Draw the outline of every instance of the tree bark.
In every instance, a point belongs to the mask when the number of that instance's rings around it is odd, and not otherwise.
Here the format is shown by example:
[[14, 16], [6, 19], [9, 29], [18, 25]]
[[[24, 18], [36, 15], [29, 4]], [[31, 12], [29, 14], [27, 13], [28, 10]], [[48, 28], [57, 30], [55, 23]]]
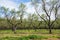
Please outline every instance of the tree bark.
[[49, 34], [52, 34], [51, 27], [51, 20], [49, 15], [49, 20], [48, 24], [49, 28]]
[[52, 34], [51, 26], [49, 24], [49, 34]]
[[14, 26], [13, 25], [12, 30], [14, 33], [15, 35], [16, 33], [16, 26]]

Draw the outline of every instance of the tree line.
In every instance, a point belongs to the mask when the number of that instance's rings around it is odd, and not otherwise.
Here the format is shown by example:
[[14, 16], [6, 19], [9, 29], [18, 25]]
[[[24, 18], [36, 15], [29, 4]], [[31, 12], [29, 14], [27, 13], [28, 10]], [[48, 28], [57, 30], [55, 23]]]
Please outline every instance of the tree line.
[[[51, 1], [43, 0], [31, 0], [31, 4], [33, 8], [34, 6], [35, 12], [33, 13], [27, 13], [26, 10], [26, 5], [22, 3], [20, 4], [18, 10], [12, 9], [13, 10], [9, 10], [9, 8], [3, 7], [4, 6], [0, 7], [0, 14], [1, 12], [3, 16], [0, 17], [0, 29], [10, 29], [15, 33], [16, 33], [16, 29], [35, 29], [33, 30], [40, 29], [49, 29], [49, 31], [50, 35], [52, 33], [52, 29], [60, 29], [60, 16], [59, 18], [60, 14], [59, 15], [60, 7], [60, 3], [59, 5], [60, 1], [58, 0], [52, 0], [54, 1], [50, 0]], [[27, 16], [25, 19], [24, 16], [27, 15]], [[42, 14], [41, 12], [42, 10]], [[40, 5], [41, 5], [41, 6], [40, 7]], [[40, 10], [41, 10], [41, 11], [40, 12]], [[54, 16], [52, 16], [52, 15], [53, 15]], [[53, 17], [53, 20], [52, 18]]]

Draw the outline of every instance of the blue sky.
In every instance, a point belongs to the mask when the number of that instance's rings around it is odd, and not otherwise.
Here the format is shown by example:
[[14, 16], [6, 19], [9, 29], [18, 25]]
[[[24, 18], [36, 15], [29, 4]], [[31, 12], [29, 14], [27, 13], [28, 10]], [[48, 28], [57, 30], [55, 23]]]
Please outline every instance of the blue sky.
[[17, 3], [21, 3], [22, 1], [22, 3], [26, 2], [30, 2], [30, 0], [10, 0]]
[[27, 7], [28, 12], [30, 12], [34, 11], [33, 7], [31, 7], [30, 2], [31, 4], [30, 0], [0, 0], [0, 6], [2, 6], [6, 7], [10, 9], [17, 9], [20, 4], [20, 3], [24, 3]]
[[[11, 4], [11, 5], [14, 4], [13, 7], [14, 5], [17, 5], [21, 3], [27, 3], [27, 2], [30, 2], [30, 0], [0, 0], [0, 5], [3, 5], [3, 6], [7, 4]], [[3, 5], [3, 4], [5, 4]], [[8, 6], [8, 5], [7, 5]]]
[[[34, 9], [30, 4], [31, 4], [30, 0], [0, 0], [0, 6], [3, 6], [10, 9], [11, 11], [11, 9], [15, 9], [18, 10], [18, 8], [20, 4], [20, 3], [24, 3], [25, 4], [27, 9], [26, 8], [26, 12], [30, 13], [34, 13], [35, 10]], [[1, 12], [0, 14], [1, 16]]]
[[[0, 0], [0, 6], [3, 6], [10, 9], [14, 9], [18, 10], [18, 5], [19, 7], [20, 3], [24, 3], [26, 6], [27, 7], [26, 12], [30, 13], [34, 13], [35, 12], [34, 7], [31, 6], [30, 4], [31, 4], [30, 0]], [[41, 11], [40, 13], [42, 13]], [[1, 14], [0, 13], [0, 15], [1, 15]]]

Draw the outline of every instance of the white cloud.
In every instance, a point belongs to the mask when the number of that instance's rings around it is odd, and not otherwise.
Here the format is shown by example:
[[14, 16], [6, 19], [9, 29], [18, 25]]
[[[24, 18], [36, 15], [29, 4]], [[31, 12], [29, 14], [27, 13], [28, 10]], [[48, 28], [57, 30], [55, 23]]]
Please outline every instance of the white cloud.
[[33, 6], [32, 8], [31, 2], [28, 2], [23, 4], [27, 5], [25, 6], [27, 7], [26, 12], [30, 13], [34, 13], [35, 11]]
[[[17, 3], [10, 0], [0, 0], [0, 6], [3, 6], [10, 9], [10, 10], [13, 9], [17, 9], [18, 10], [19, 3], [18, 5]], [[26, 12], [30, 13], [34, 13], [34, 8], [29, 4], [32, 2], [25, 2], [27, 3], [23, 3], [25, 4], [27, 9], [26, 8]], [[26, 17], [26, 16], [27, 15], [23, 16]]]
[[[6, 7], [10, 9], [14, 9], [14, 7], [17, 11], [18, 9], [19, 4], [16, 3], [10, 0], [0, 0], [0, 6], [2, 6]], [[25, 3], [27, 10], [26, 8], [26, 12], [33, 14], [35, 11], [33, 6], [31, 6], [31, 2], [25, 2], [24, 5]], [[53, 19], [54, 18], [52, 14], [51, 18]], [[44, 12], [40, 11], [41, 14]], [[25, 15], [25, 17], [26, 17], [26, 16]]]
[[[0, 6], [3, 6], [10, 9], [14, 9], [18, 10], [18, 6], [20, 5], [10, 0], [0, 0]], [[30, 13], [34, 13], [35, 10], [34, 9], [31, 5], [31, 2], [25, 2], [27, 3], [23, 3], [25, 4], [27, 9], [26, 8], [26, 12]]]
[[16, 3], [10, 0], [0, 0], [0, 6], [3, 6], [10, 9], [15, 9], [13, 8], [17, 9], [17, 7], [18, 7]]

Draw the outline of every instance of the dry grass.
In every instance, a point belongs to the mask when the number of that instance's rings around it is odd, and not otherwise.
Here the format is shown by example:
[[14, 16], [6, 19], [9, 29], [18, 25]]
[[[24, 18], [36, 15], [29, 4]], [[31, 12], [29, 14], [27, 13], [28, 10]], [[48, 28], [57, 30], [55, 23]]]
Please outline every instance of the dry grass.
[[23, 36], [34, 35], [45, 36], [47, 36], [51, 38], [52, 37], [60, 36], [60, 34], [0, 34], [0, 37], [7, 37], [5, 36], [10, 37], [19, 37]]
[[[17, 34], [15, 34], [10, 30], [0, 30], [0, 38], [9, 37], [20, 37], [32, 35], [43, 36], [49, 38], [47, 39], [41, 39], [44, 40], [60, 40], [60, 33], [59, 35], [60, 31], [60, 30], [55, 30], [57, 31], [53, 30], [55, 32], [52, 34], [48, 34], [48, 31], [46, 30], [37, 30], [36, 32], [33, 30], [17, 30]], [[39, 39], [30, 39], [33, 40], [41, 40]], [[56, 34], [56, 32], [57, 32], [57, 33]]]

